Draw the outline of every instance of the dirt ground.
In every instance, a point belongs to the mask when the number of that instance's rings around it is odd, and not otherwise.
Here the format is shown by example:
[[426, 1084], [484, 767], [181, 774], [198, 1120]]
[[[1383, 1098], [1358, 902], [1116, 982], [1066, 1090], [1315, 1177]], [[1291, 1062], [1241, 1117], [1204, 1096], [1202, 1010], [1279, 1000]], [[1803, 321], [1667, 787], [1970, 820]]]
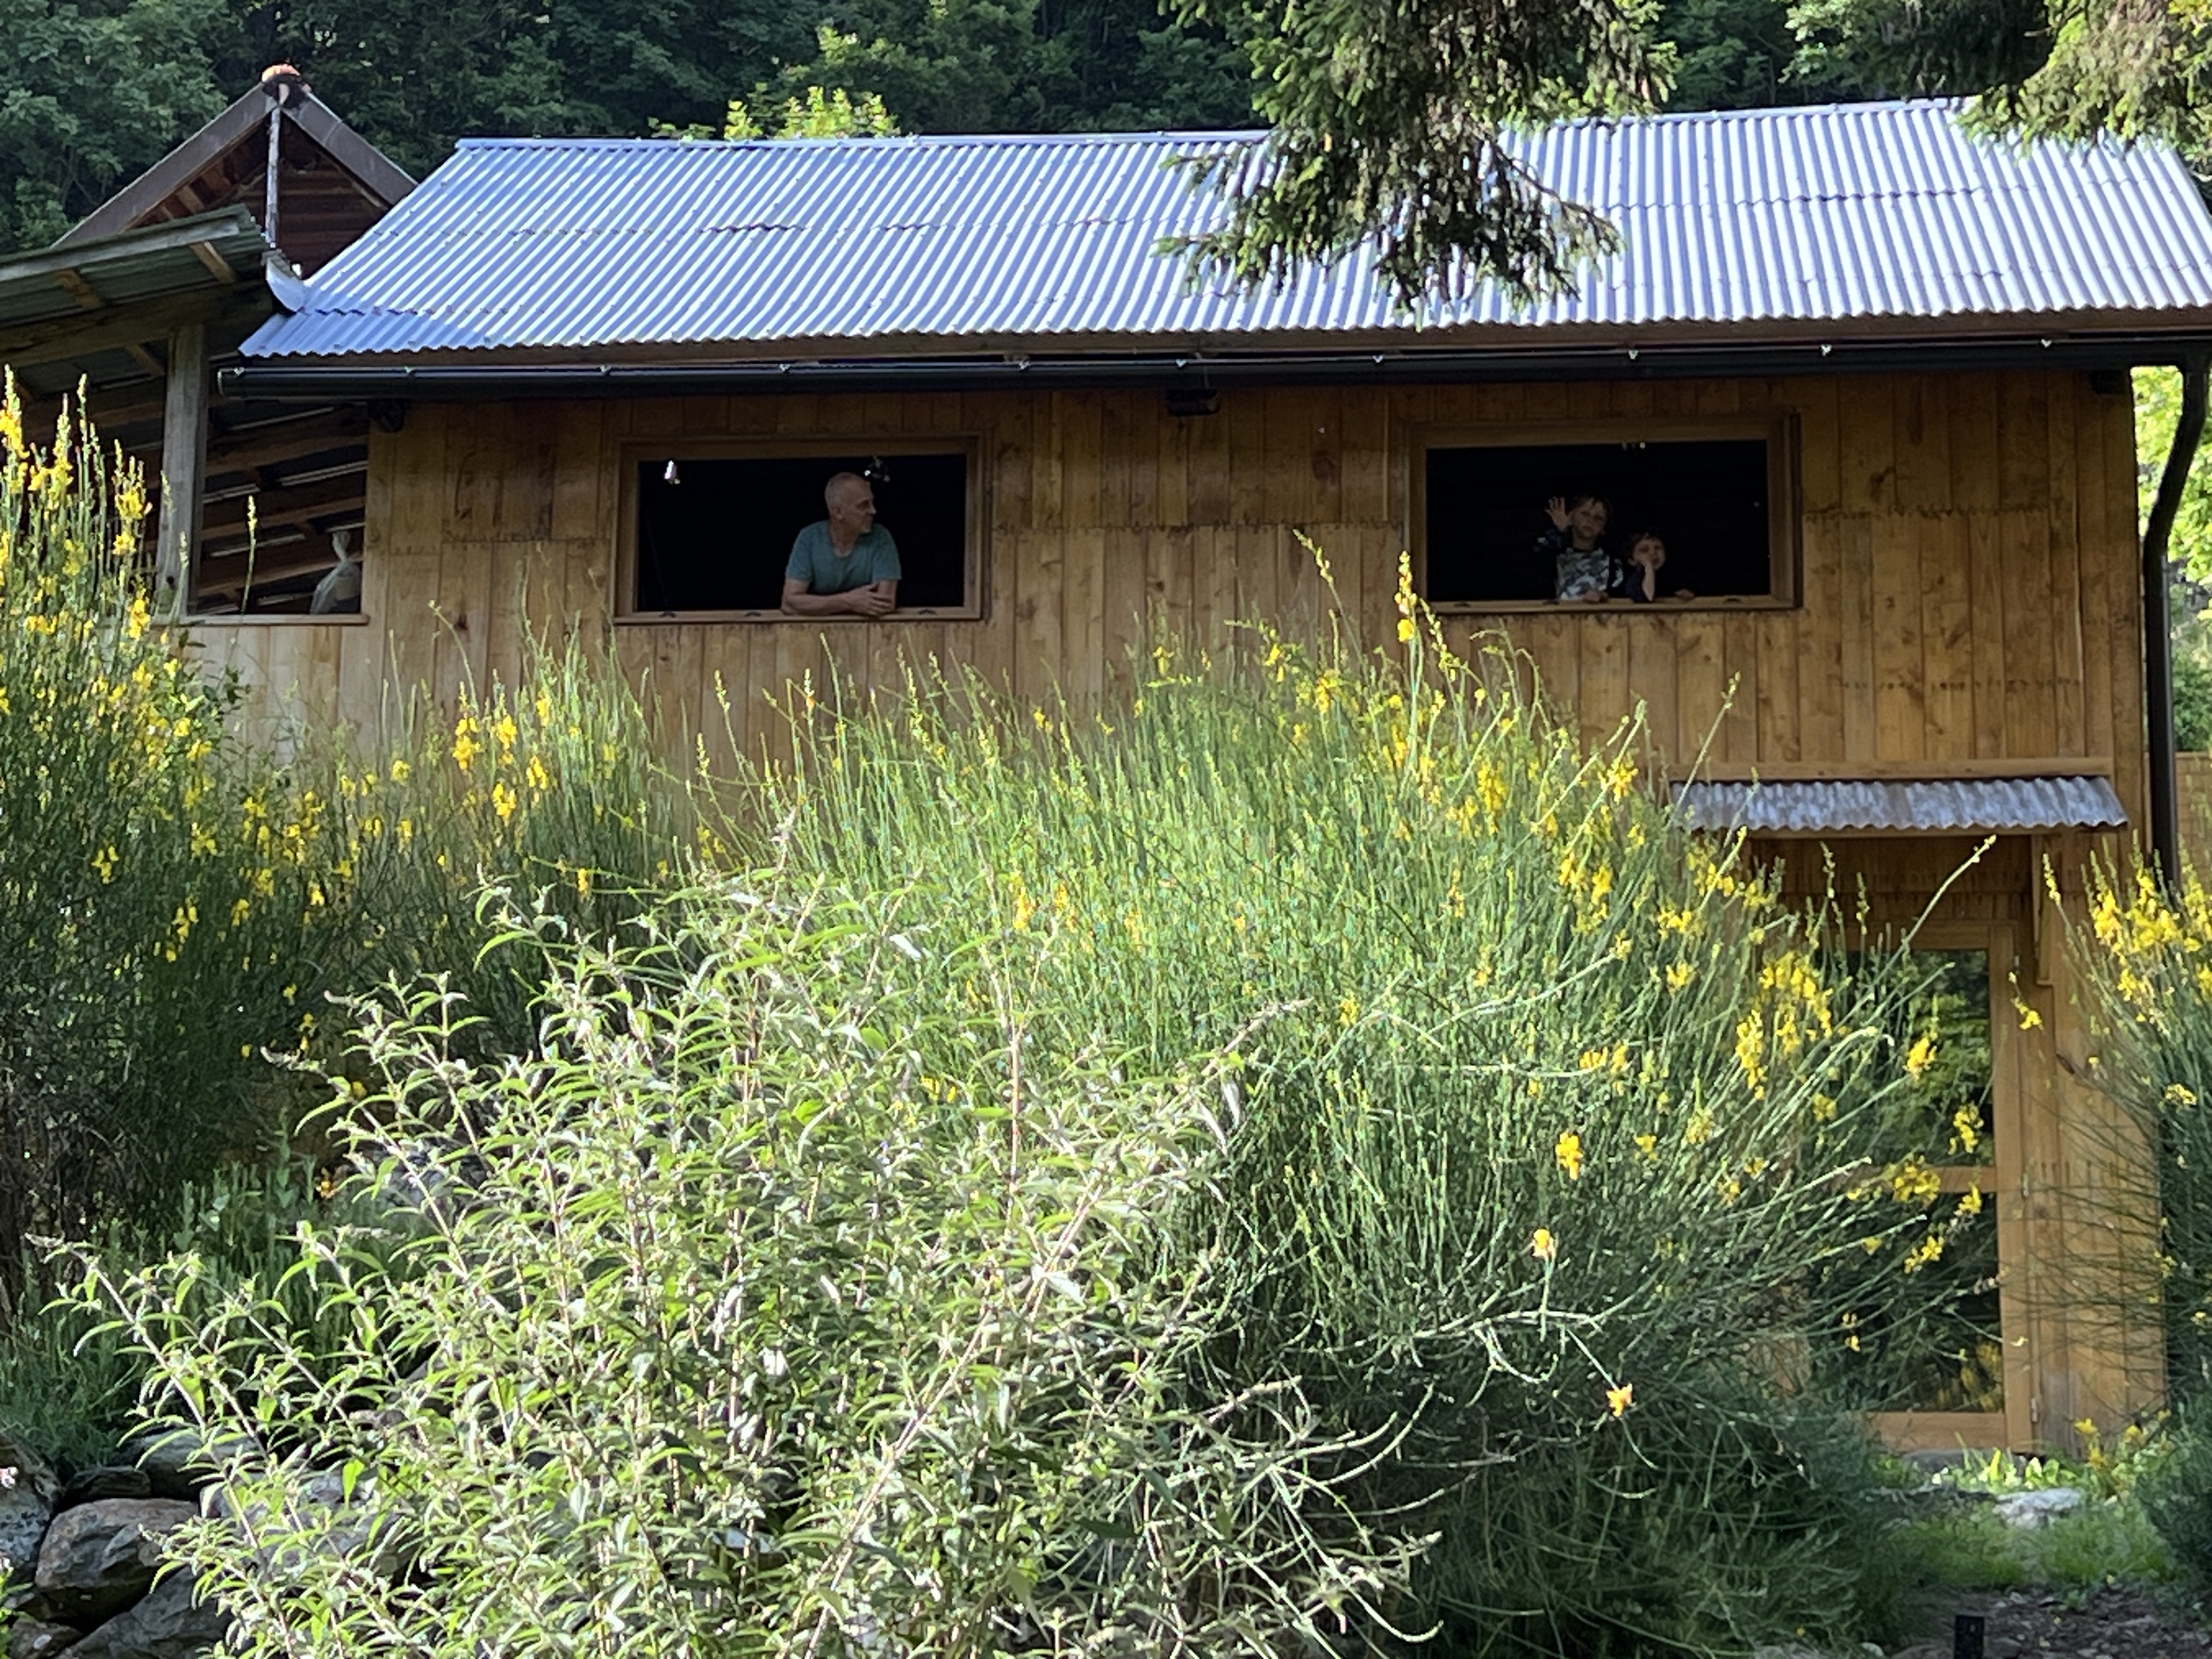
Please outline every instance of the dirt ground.
[[[2212, 1637], [2194, 1609], [2160, 1605], [2136, 1590], [2101, 1590], [2080, 1607], [2069, 1607], [2061, 1595], [2036, 1589], [2001, 1594], [1961, 1596], [1953, 1612], [1980, 1613], [1985, 1620], [1985, 1659], [2201, 1659], [2212, 1652]], [[1892, 1659], [1952, 1659], [1948, 1630], [1942, 1639], [1902, 1650]]]

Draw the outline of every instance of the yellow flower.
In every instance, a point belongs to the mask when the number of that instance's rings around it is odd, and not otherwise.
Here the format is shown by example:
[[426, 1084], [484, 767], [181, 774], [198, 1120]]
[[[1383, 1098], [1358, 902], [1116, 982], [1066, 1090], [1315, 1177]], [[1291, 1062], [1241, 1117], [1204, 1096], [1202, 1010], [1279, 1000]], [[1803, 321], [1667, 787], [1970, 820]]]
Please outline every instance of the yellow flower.
[[1415, 634], [1415, 624], [1410, 617], [1401, 617], [1397, 625], [1397, 637], [1401, 643], [1409, 643], [1413, 640]]
[[1636, 1135], [1633, 1139], [1639, 1155], [1648, 1161], [1656, 1161], [1657, 1139], [1656, 1134], [1644, 1133]]
[[103, 848], [92, 860], [94, 868], [103, 884], [111, 883], [119, 860], [118, 850], [111, 845]]
[[1347, 1029], [1356, 1023], [1359, 1016], [1359, 1004], [1354, 997], [1348, 995], [1340, 998], [1338, 1010], [1340, 1024]]
[[1571, 1180], [1578, 1180], [1583, 1169], [1583, 1155], [1582, 1141], [1578, 1133], [1569, 1129], [1559, 1135], [1555, 1146], [1555, 1157], [1559, 1167], [1565, 1172]]
[[1686, 960], [1678, 960], [1665, 971], [1665, 984], [1669, 993], [1679, 993], [1688, 986], [1696, 976], [1696, 967]]
[[1922, 1034], [1909, 1048], [1904, 1064], [1907, 1076], [1917, 1081], [1929, 1070], [1935, 1058], [1935, 1041], [1932, 1034]]
[[491, 801], [499, 817], [503, 821], [512, 817], [519, 804], [519, 798], [515, 791], [503, 781], [495, 783], [490, 793]]
[[1978, 1188], [1970, 1188], [1960, 1198], [1959, 1207], [1960, 1213], [1969, 1216], [1977, 1215], [1981, 1212], [1984, 1203], [1983, 1194]]
[[1941, 1257], [1943, 1249], [1943, 1242], [1940, 1235], [1931, 1232], [1907, 1255], [1903, 1264], [1903, 1271], [1908, 1274], [1917, 1273], [1922, 1267], [1934, 1262]]
[[1613, 1418], [1620, 1419], [1633, 1404], [1633, 1383], [1623, 1383], [1617, 1387], [1608, 1388], [1607, 1394], [1607, 1404]]
[[2185, 1085], [2178, 1082], [2167, 1085], [2164, 1092], [2164, 1097], [2167, 1103], [2190, 1107], [2197, 1103], [2197, 1096]]
[[1540, 1226], [1532, 1232], [1530, 1242], [1530, 1254], [1537, 1259], [1548, 1263], [1556, 1261], [1557, 1242], [1552, 1232], [1547, 1228]]
[[390, 780], [395, 783], [406, 783], [411, 775], [411, 768], [404, 758], [396, 757], [392, 761], [389, 769]]

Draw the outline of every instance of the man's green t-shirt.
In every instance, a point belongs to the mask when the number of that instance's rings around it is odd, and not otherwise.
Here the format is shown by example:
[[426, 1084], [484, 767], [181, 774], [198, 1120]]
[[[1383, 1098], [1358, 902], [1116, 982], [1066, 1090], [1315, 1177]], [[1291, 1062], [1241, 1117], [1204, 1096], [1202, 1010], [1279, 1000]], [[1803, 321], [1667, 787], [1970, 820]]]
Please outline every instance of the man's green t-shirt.
[[804, 581], [807, 592], [813, 594], [837, 594], [880, 581], [899, 580], [902, 573], [895, 542], [889, 530], [879, 522], [861, 536], [847, 556], [839, 557], [832, 544], [827, 520], [807, 526], [795, 538], [785, 573], [787, 580]]

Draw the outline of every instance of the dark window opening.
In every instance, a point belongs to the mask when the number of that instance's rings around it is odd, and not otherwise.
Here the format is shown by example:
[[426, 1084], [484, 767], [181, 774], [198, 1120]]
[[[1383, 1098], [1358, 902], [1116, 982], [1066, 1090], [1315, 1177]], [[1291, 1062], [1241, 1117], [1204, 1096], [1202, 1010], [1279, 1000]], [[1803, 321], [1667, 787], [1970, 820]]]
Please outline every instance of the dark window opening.
[[898, 611], [961, 608], [968, 604], [968, 458], [964, 453], [816, 455], [802, 457], [689, 459], [679, 453], [639, 462], [635, 610], [641, 614], [780, 611], [786, 567], [799, 532], [826, 518], [823, 487], [835, 474], [851, 471], [870, 478], [879, 524], [892, 534], [901, 562]]
[[1553, 526], [1547, 503], [1593, 495], [1607, 503], [1607, 526], [1598, 545], [1626, 567], [1634, 539], [1648, 532], [1662, 538], [1666, 556], [1656, 585], [1662, 598], [1685, 588], [1699, 599], [1767, 597], [1776, 592], [1768, 444], [1762, 439], [1432, 447], [1425, 456], [1425, 596], [1432, 604], [1541, 601], [1557, 598], [1557, 554], [1538, 542]]

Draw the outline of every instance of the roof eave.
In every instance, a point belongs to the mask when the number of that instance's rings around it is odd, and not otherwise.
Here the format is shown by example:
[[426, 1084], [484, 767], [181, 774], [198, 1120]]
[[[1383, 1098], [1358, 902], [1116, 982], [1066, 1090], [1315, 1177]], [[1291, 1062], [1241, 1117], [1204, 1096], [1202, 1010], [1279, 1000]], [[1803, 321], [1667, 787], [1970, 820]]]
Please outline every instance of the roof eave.
[[2179, 362], [2187, 352], [2212, 349], [2212, 313], [2142, 327], [2058, 328], [2043, 319], [2013, 319], [2014, 328], [1816, 337], [1817, 330], [1749, 337], [1740, 329], [1656, 339], [1565, 338], [1551, 328], [1510, 337], [1328, 339], [1134, 339], [1077, 344], [1060, 340], [898, 342], [839, 340], [603, 351], [466, 351], [317, 358], [258, 356], [224, 374], [226, 389], [269, 397], [437, 398], [625, 395], [781, 389], [832, 383], [852, 389], [899, 386], [965, 390], [1018, 386], [1105, 388], [1300, 381], [1680, 378], [1703, 374], [1783, 375], [1979, 368], [2118, 369]]

